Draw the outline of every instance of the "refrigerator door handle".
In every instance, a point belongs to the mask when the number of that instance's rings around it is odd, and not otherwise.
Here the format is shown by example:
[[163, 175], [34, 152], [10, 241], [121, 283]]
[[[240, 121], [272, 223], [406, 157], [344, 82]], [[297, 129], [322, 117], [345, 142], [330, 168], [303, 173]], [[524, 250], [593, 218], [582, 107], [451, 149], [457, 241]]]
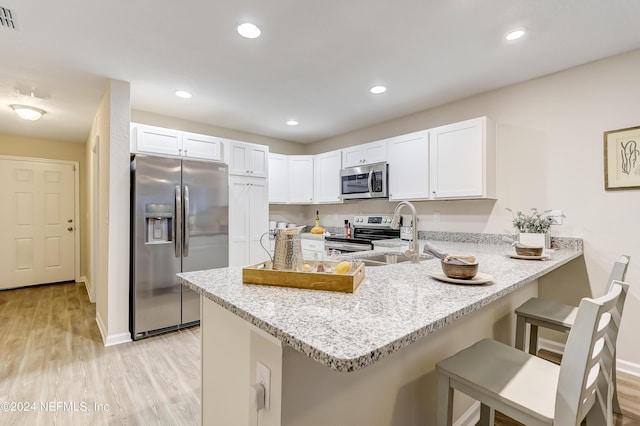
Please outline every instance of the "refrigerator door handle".
[[189, 254], [189, 214], [190, 206], [189, 191], [189, 187], [185, 185], [184, 188], [184, 216], [183, 220], [184, 232], [184, 237], [183, 256], [188, 258]]
[[181, 244], [182, 236], [181, 238], [182, 208], [182, 202], [181, 189], [179, 185], [175, 185], [175, 190], [174, 217], [172, 231], [175, 250], [175, 257], [178, 258], [181, 256]]

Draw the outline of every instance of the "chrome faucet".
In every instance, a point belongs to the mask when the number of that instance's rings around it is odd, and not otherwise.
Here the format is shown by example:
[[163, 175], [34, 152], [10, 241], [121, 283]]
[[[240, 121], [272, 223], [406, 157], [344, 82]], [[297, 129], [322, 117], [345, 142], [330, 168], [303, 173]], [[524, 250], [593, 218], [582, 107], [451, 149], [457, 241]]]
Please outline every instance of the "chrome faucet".
[[395, 207], [394, 215], [390, 227], [393, 229], [398, 229], [400, 221], [400, 212], [404, 206], [408, 206], [410, 208], [412, 216], [412, 240], [410, 241], [409, 248], [405, 253], [406, 256], [411, 259], [412, 263], [418, 263], [419, 258], [419, 254], [417, 232], [417, 215], [416, 210], [414, 206], [411, 202], [407, 201], [402, 201]]

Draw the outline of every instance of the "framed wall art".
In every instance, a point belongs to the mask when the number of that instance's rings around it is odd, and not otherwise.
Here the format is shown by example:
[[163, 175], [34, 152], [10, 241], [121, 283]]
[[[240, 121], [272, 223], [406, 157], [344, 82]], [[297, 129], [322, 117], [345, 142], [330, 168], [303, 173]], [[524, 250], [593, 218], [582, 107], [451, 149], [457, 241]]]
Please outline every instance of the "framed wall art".
[[604, 132], [604, 174], [605, 190], [640, 189], [640, 126], [630, 128], [615, 130]]

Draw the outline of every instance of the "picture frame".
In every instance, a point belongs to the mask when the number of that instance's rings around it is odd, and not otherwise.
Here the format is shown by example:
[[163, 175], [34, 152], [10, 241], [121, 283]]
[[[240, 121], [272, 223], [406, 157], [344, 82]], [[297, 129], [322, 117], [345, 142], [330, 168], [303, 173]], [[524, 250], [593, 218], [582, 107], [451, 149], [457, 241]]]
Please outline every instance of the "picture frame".
[[640, 189], [640, 126], [608, 131], [604, 132], [604, 184], [605, 190], [617, 190]]

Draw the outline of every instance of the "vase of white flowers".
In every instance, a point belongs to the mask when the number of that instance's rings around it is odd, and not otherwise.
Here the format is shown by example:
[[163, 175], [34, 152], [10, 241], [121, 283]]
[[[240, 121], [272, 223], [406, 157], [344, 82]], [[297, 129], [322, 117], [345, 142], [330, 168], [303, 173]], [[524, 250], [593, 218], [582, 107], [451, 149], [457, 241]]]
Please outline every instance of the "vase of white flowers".
[[520, 211], [514, 212], [508, 208], [506, 209], [512, 213], [513, 219], [512, 224], [518, 232], [518, 238], [521, 243], [533, 246], [542, 246], [546, 248], [550, 248], [550, 237], [548, 232], [553, 220], [547, 215], [550, 210], [540, 212], [535, 208], [531, 209], [531, 214], [527, 215]]

